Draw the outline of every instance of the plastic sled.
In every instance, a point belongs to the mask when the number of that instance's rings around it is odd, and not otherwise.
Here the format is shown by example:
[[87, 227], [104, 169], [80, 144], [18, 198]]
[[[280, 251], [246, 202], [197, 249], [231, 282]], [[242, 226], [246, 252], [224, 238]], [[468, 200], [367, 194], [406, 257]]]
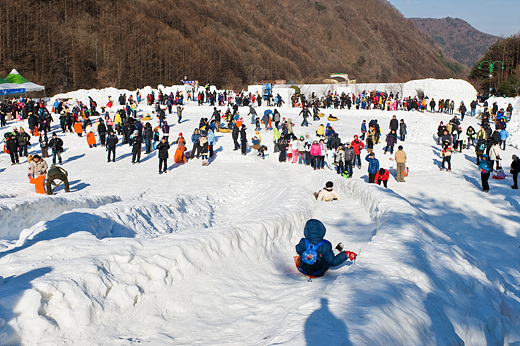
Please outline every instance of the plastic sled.
[[319, 118], [326, 116], [322, 113], [318, 113], [318, 115], [317, 113], [318, 117], [321, 117]]
[[224, 133], [229, 133], [230, 131], [229, 129], [225, 128], [219, 128], [219, 132]]
[[404, 171], [404, 177], [408, 177], [409, 171], [408, 167], [406, 167]]
[[296, 267], [297, 268], [299, 273], [304, 276], [308, 277], [310, 279], [318, 278], [323, 276], [324, 275], [317, 276], [309, 275], [302, 273], [299, 269], [300, 256], [294, 256], [294, 259]]
[[44, 185], [45, 175], [40, 175], [36, 178], [29, 177], [30, 183], [35, 185], [36, 192], [40, 194], [46, 194], [46, 193]]
[[327, 119], [330, 121], [335, 121], [340, 120], [338, 118], [333, 116], [329, 116]]

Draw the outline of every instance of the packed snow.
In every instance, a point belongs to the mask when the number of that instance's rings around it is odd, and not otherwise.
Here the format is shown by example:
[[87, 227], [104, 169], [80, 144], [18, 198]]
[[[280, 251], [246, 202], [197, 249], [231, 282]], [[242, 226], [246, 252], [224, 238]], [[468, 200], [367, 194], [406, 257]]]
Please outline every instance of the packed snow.
[[[107, 163], [104, 147], [89, 148], [84, 137], [61, 132], [57, 118], [52, 127], [64, 141], [63, 166], [69, 173], [71, 193], [59, 187], [54, 196], [37, 195], [27, 178], [27, 161], [11, 167], [8, 153], [0, 154], [0, 218], [0, 344], [55, 345], [130, 345], [134, 344], [213, 345], [520, 345], [520, 195], [511, 188], [511, 175], [504, 180], [490, 180], [491, 192], [482, 192], [473, 149], [453, 155], [451, 172], [439, 171], [440, 153], [435, 136], [439, 122], [453, 118], [448, 114], [328, 109], [323, 112], [340, 118], [331, 124], [345, 143], [359, 133], [362, 120], [378, 119], [385, 136], [393, 114], [407, 123], [408, 136], [403, 144], [410, 173], [405, 183], [396, 183], [393, 155], [383, 153], [383, 143], [375, 147], [376, 159], [392, 173], [388, 189], [368, 182], [366, 161], [350, 180], [336, 174], [329, 151], [326, 170], [316, 170], [296, 164], [278, 162], [278, 154], [273, 154], [272, 131], [261, 130], [262, 142], [270, 151], [264, 161], [251, 148], [245, 156], [234, 150], [230, 133], [217, 133], [216, 155], [205, 168], [197, 158], [185, 164], [173, 164], [174, 144], [170, 150], [169, 173], [159, 175], [157, 153], [143, 154], [140, 165], [131, 165], [131, 147], [118, 143], [116, 163]], [[320, 219], [328, 229], [325, 238], [359, 254], [356, 261], [343, 264], [310, 282], [295, 269], [293, 257], [307, 219]], [[168, 115], [171, 143], [181, 131], [191, 147], [189, 137], [202, 117], [210, 118], [213, 108], [188, 102], [185, 106], [183, 123], [177, 125], [176, 114]], [[516, 153], [520, 139], [520, 99], [495, 99], [503, 109], [511, 102], [515, 110], [508, 128], [511, 137], [503, 158], [504, 171], [508, 172], [511, 155]], [[108, 89], [79, 91], [59, 97], [86, 100], [90, 95], [101, 105], [125, 91]], [[318, 125], [328, 121], [314, 122], [307, 128], [300, 127], [299, 108], [282, 108], [282, 117], [293, 118], [295, 135], [314, 134]], [[331, 180], [342, 197], [342, 201], [317, 202], [312, 195]], [[153, 127], [158, 123], [152, 107], [141, 103], [138, 115], [151, 114]], [[250, 139], [255, 134], [245, 108], [241, 108]], [[479, 120], [466, 116], [463, 125], [478, 128]], [[33, 139], [29, 154], [40, 153], [38, 142]], [[13, 126], [26, 126], [26, 122], [11, 121], [1, 134]], [[258, 115], [268, 108], [258, 107]]]

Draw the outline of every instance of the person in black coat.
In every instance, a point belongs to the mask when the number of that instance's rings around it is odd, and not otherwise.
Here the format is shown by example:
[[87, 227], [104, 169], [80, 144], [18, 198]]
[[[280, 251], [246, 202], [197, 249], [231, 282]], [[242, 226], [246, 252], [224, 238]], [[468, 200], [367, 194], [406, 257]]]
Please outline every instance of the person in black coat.
[[517, 177], [520, 171], [520, 160], [517, 155], [512, 155], [512, 158], [513, 160], [510, 167], [510, 172], [513, 176], [513, 179], [514, 185], [511, 186], [513, 190], [514, 189], [518, 189], [517, 181]]
[[391, 130], [395, 130], [396, 134], [397, 132], [399, 127], [399, 123], [395, 115], [394, 115], [390, 121], [389, 128]]
[[234, 144], [234, 151], [238, 150], [240, 147], [239, 142], [238, 144], [238, 139], [240, 132], [240, 130], [236, 124], [234, 124], [232, 130], [232, 137]]
[[139, 132], [136, 129], [131, 137], [132, 153], [132, 163], [139, 163], [140, 161], [141, 152], [142, 148], [142, 141], [143, 143], [142, 137]]
[[49, 142], [48, 146], [52, 149], [53, 159], [53, 164], [56, 164], [56, 159], [58, 156], [59, 162], [59, 164], [62, 164], [62, 161], [61, 152], [63, 152], [63, 143], [62, 139], [58, 138], [56, 133], [54, 131], [52, 138]]
[[169, 156], [168, 151], [170, 147], [169, 143], [167, 142], [165, 137], [163, 137], [161, 141], [157, 146], [159, 162], [159, 174], [166, 173], [167, 173], [167, 160]]
[[19, 163], [18, 148], [18, 140], [17, 136], [14, 132], [10, 132], [5, 135], [6, 148], [9, 152], [11, 158], [12, 164], [13, 165]]
[[116, 156], [115, 152], [116, 146], [118, 142], [118, 138], [115, 134], [113, 130], [109, 131], [109, 135], [106, 140], [106, 146], [108, 153], [107, 162], [110, 162], [111, 152], [113, 155], [113, 162], [115, 162], [115, 158]]
[[246, 127], [243, 123], [240, 130], [241, 145], [241, 149], [242, 155], [246, 155], [247, 145], [247, 140]]
[[101, 146], [104, 147], [106, 143], [106, 137], [107, 129], [103, 119], [100, 118], [97, 130], [100, 138]]

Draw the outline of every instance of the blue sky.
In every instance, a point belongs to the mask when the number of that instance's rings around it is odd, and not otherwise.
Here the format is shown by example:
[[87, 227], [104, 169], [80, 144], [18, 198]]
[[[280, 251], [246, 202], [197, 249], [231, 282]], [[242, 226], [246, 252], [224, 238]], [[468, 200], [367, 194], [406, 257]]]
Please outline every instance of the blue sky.
[[446, 17], [461, 18], [477, 29], [485, 33], [507, 37], [515, 34], [520, 33], [520, 0], [387, 0], [393, 5], [406, 17], [435, 18], [442, 18]]

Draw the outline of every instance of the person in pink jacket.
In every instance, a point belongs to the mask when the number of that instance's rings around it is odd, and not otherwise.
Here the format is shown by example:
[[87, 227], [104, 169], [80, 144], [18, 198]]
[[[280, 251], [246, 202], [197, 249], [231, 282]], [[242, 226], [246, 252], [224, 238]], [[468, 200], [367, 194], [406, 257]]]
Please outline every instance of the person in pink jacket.
[[310, 148], [311, 162], [311, 164], [314, 169], [314, 170], [318, 169], [319, 160], [321, 155], [321, 147], [317, 140], [314, 140]]

